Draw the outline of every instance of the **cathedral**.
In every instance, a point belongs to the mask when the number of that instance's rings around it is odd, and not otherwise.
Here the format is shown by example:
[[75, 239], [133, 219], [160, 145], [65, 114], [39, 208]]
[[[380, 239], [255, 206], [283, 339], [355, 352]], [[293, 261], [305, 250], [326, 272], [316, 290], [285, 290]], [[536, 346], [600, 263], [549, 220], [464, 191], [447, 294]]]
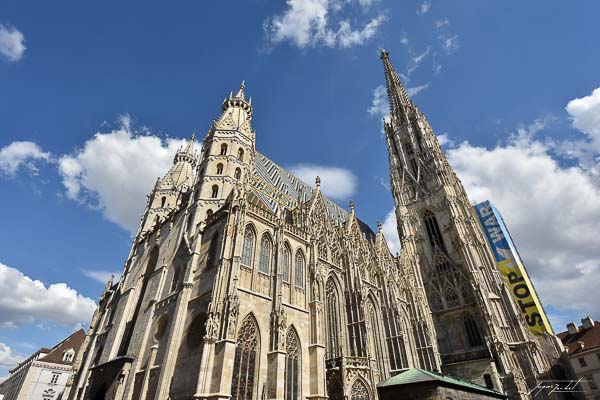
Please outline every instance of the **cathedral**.
[[171, 169], [153, 186], [119, 282], [109, 282], [101, 296], [64, 397], [72, 400], [129, 399], [218, 400], [283, 399], [373, 400], [378, 398], [377, 384], [411, 368], [451, 375], [505, 394], [510, 399], [528, 399], [541, 381], [557, 377], [561, 369], [562, 349], [552, 334], [533, 335], [497, 269], [491, 250], [460, 180], [450, 166], [426, 118], [410, 100], [385, 50], [381, 52], [391, 113], [384, 125], [389, 161], [391, 187], [402, 249], [399, 255], [391, 254], [380, 223], [374, 231], [360, 219], [352, 201], [346, 210], [322, 194], [318, 176], [312, 186], [300, 180], [256, 150], [252, 101], [246, 97], [244, 84], [224, 100], [219, 117], [210, 125], [198, 155], [193, 138], [176, 153]]

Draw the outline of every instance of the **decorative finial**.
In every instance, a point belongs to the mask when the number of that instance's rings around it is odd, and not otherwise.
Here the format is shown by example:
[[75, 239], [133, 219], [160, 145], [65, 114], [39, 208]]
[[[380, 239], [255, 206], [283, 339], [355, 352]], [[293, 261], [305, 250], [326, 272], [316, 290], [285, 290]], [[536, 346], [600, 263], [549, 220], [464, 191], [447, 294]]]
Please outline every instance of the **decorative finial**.
[[317, 176], [315, 182], [317, 188], [319, 188], [321, 184], [321, 180], [319, 176]]
[[354, 212], [355, 205], [353, 200], [350, 200], [349, 205], [351, 211]]
[[190, 141], [193, 141], [191, 142], [195, 141], [195, 132], [193, 131], [191, 135]]
[[382, 230], [382, 225], [381, 221], [377, 221], [378, 232], [381, 232]]
[[241, 83], [240, 88], [241, 90], [245, 89], [245, 81], [244, 79]]

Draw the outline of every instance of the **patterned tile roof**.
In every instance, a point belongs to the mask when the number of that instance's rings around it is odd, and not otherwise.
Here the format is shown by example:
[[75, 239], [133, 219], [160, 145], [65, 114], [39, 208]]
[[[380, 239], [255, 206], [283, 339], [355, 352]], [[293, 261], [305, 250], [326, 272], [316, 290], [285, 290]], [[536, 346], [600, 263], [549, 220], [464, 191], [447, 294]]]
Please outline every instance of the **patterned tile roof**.
[[[314, 189], [309, 185], [298, 178], [259, 152], [256, 152], [254, 163], [254, 176], [257, 181], [253, 186], [254, 194], [264, 202], [273, 212], [277, 211], [277, 207], [278, 201], [274, 198], [279, 196], [279, 201], [283, 204], [287, 204], [287, 208], [291, 209], [297, 206], [299, 202], [306, 202], [312, 198]], [[333, 222], [337, 224], [344, 224], [348, 219], [349, 213], [343, 208], [327, 197], [323, 196], [328, 215]], [[369, 240], [374, 240], [375, 234], [368, 225], [359, 220], [360, 228]]]

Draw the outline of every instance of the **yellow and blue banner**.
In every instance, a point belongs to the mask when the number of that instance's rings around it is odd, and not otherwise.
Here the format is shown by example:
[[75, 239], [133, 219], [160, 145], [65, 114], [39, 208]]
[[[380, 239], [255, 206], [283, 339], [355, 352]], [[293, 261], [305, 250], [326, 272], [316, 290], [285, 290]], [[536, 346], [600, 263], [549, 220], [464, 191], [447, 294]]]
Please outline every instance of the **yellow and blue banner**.
[[529, 330], [534, 334], [541, 334], [547, 332], [553, 334], [552, 329], [539, 299], [531, 282], [514, 243], [506, 226], [498, 210], [488, 200], [476, 205], [475, 209], [495, 257], [499, 271], [509, 288], [528, 325]]

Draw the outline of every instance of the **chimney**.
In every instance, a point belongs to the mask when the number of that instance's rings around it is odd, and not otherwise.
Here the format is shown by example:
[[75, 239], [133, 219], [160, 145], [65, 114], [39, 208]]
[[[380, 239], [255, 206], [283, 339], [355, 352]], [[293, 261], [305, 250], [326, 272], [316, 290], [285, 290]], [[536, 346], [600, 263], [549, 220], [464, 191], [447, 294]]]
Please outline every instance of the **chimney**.
[[577, 333], [578, 331], [578, 327], [573, 323], [575, 322], [569, 322], [567, 325], [568, 333], [572, 335]]
[[587, 317], [581, 319], [582, 324], [584, 329], [588, 329], [593, 327], [594, 326], [594, 322], [589, 316], [585, 316]]

